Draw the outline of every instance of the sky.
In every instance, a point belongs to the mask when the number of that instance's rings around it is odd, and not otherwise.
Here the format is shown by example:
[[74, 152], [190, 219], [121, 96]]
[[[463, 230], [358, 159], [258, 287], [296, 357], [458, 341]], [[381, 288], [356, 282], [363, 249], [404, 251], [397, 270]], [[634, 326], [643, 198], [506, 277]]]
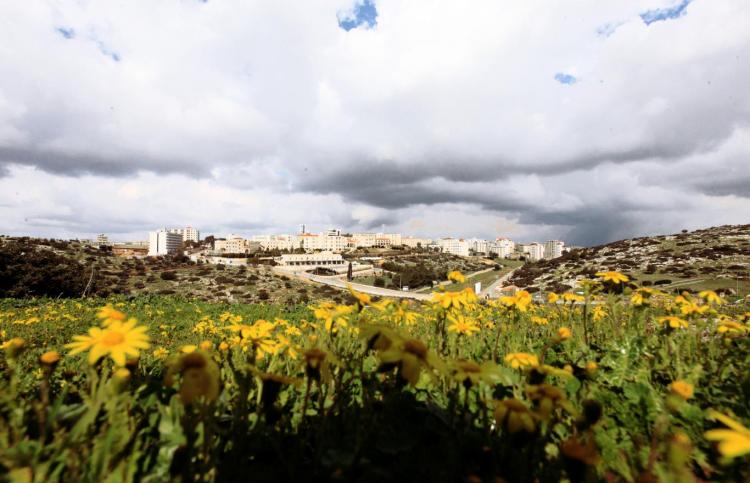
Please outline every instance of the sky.
[[572, 1], [310, 0], [304, 1], [200, 0], [28, 0], [0, 3], [0, 234], [86, 239], [102, 232], [117, 240], [146, 239], [148, 231], [165, 226], [196, 226], [205, 235], [295, 233], [303, 222], [312, 232], [337, 227], [345, 231], [390, 231], [419, 236], [508, 237], [521, 241], [561, 239], [569, 244], [592, 245], [630, 237], [750, 221], [750, 3], [746, 0], [580, 0]]

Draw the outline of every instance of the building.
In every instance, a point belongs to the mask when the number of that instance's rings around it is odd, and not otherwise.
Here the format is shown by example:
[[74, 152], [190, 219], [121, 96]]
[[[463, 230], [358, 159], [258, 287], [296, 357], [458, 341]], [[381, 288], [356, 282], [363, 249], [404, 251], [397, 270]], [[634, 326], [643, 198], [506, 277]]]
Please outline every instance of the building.
[[529, 261], [534, 261], [541, 260], [544, 256], [544, 245], [536, 242], [527, 244], [519, 245], [519, 251], [521, 251]]
[[96, 245], [103, 246], [111, 245], [106, 234], [98, 234], [96, 240]]
[[174, 228], [167, 230], [171, 233], [177, 234], [181, 236], [183, 241], [191, 241], [196, 243], [200, 241], [200, 234], [198, 230], [190, 226], [183, 228]]
[[368, 248], [376, 246], [376, 233], [354, 233], [352, 236], [355, 248]]
[[229, 239], [218, 239], [214, 241], [214, 246], [213, 248], [214, 252], [221, 253], [242, 254], [253, 253], [261, 249], [261, 243], [256, 241], [247, 240], [235, 235], [230, 235]]
[[472, 252], [476, 254], [480, 254], [487, 255], [490, 253], [490, 242], [486, 240], [476, 238], [472, 238], [474, 239], [467, 240], [469, 247], [470, 252]]
[[401, 244], [413, 248], [419, 247], [424, 248], [433, 243], [431, 239], [421, 238], [407, 236], [401, 238]]
[[564, 248], [564, 242], [557, 240], [550, 240], [545, 242], [544, 247], [544, 258], [550, 259], [555, 258], [562, 256]]
[[347, 263], [340, 254], [327, 251], [321, 251], [323, 252], [299, 254], [284, 254], [274, 259], [278, 266], [304, 270], [311, 269], [318, 267], [333, 268], [340, 267], [344, 267]]
[[119, 257], [128, 258], [143, 257], [147, 255], [149, 250], [147, 246], [143, 246], [141, 242], [131, 243], [113, 244], [112, 251], [114, 255]]
[[470, 246], [469, 242], [463, 239], [449, 238], [442, 238], [437, 241], [437, 244], [442, 252], [462, 256], [469, 256], [470, 252]]
[[495, 255], [499, 258], [506, 258], [512, 254], [515, 250], [515, 243], [511, 240], [507, 238], [496, 238], [496, 240], [490, 244], [489, 249], [491, 255]]
[[154, 231], [149, 233], [149, 241], [148, 256], [160, 256], [178, 252], [182, 246], [183, 240], [183, 236], [179, 234], [171, 232], [165, 229]]

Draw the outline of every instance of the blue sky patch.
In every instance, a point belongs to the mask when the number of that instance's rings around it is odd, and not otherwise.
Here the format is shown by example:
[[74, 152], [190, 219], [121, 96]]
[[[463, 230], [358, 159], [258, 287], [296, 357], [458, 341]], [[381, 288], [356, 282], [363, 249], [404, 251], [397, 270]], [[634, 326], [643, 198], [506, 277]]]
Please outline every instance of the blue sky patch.
[[577, 82], [577, 78], [574, 76], [568, 74], [562, 73], [556, 73], [554, 77], [555, 80], [562, 84], [569, 85], [571, 85]]
[[59, 27], [55, 30], [66, 39], [71, 39], [75, 37], [75, 30], [72, 28]]
[[357, 0], [357, 1], [352, 10], [348, 12], [341, 12], [337, 15], [339, 27], [347, 31], [358, 27], [364, 24], [366, 24], [369, 29], [377, 25], [377, 18], [378, 14], [375, 5], [372, 0]]
[[611, 36], [617, 29], [619, 27], [624, 24], [621, 22], [610, 22], [599, 26], [596, 30], [597, 35], [605, 38]]
[[663, 8], [650, 10], [640, 14], [640, 16], [646, 25], [656, 22], [679, 18], [687, 13], [686, 9], [692, 0], [681, 0], [680, 2], [672, 7]]

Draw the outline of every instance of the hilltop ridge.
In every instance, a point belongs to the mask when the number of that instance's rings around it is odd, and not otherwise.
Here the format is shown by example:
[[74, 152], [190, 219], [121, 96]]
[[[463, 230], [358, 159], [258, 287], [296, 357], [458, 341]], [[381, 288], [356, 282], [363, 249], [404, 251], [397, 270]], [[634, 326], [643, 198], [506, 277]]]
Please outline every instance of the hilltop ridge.
[[509, 283], [522, 287], [531, 292], [544, 291], [562, 292], [573, 288], [580, 279], [594, 277], [596, 272], [607, 270], [619, 271], [628, 275], [635, 283], [645, 286], [658, 286], [664, 290], [680, 292], [710, 289], [732, 295], [747, 295], [750, 291], [750, 224], [742, 225], [726, 225], [668, 235], [650, 236], [622, 240], [602, 245], [573, 250], [558, 258], [529, 263], [515, 272]]

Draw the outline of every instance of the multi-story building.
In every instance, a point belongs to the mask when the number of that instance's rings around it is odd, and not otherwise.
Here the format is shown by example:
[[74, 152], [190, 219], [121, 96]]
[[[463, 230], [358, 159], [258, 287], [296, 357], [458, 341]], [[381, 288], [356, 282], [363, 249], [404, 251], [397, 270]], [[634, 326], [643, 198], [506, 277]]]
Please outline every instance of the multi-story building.
[[449, 238], [442, 238], [437, 241], [437, 243], [440, 248], [442, 252], [462, 256], [469, 256], [470, 245], [469, 242], [463, 239]]
[[96, 240], [96, 244], [100, 246], [105, 246], [110, 245], [108, 238], [106, 234], [98, 234]]
[[473, 238], [466, 241], [469, 243], [469, 250], [477, 254], [489, 254], [490, 250], [490, 243], [486, 240], [475, 238]]
[[183, 241], [182, 235], [175, 233], [173, 233], [165, 229], [149, 232], [149, 245], [148, 256], [160, 256], [178, 252], [182, 245]]
[[528, 260], [533, 261], [539, 260], [544, 258], [544, 245], [536, 242], [527, 244], [519, 245], [519, 250], [525, 255]]
[[564, 242], [557, 240], [550, 240], [545, 242], [544, 247], [544, 257], [548, 259], [556, 258], [562, 256], [564, 247]]
[[409, 247], [414, 248], [420, 247], [425, 248], [432, 243], [432, 239], [421, 238], [406, 236], [407, 237], [402, 237], [401, 242], [404, 245]]
[[353, 233], [352, 237], [356, 248], [365, 248], [374, 247], [376, 244], [376, 233]]
[[515, 248], [515, 243], [511, 240], [507, 238], [496, 238], [496, 240], [490, 244], [489, 251], [490, 249], [490, 254], [497, 256], [499, 258], [506, 258], [514, 252]]
[[278, 266], [299, 269], [308, 269], [318, 267], [326, 267], [328, 268], [343, 267], [346, 262], [341, 255], [327, 251], [305, 254], [284, 254], [275, 259]]
[[242, 254], [253, 253], [260, 250], [261, 246], [260, 242], [247, 240], [243, 238], [235, 236], [231, 236], [227, 239], [219, 239], [214, 241], [214, 251], [218, 253], [223, 253]]
[[198, 230], [190, 226], [183, 228], [174, 228], [167, 230], [171, 233], [177, 234], [181, 236], [183, 241], [191, 241], [196, 243], [200, 241], [200, 234]]

